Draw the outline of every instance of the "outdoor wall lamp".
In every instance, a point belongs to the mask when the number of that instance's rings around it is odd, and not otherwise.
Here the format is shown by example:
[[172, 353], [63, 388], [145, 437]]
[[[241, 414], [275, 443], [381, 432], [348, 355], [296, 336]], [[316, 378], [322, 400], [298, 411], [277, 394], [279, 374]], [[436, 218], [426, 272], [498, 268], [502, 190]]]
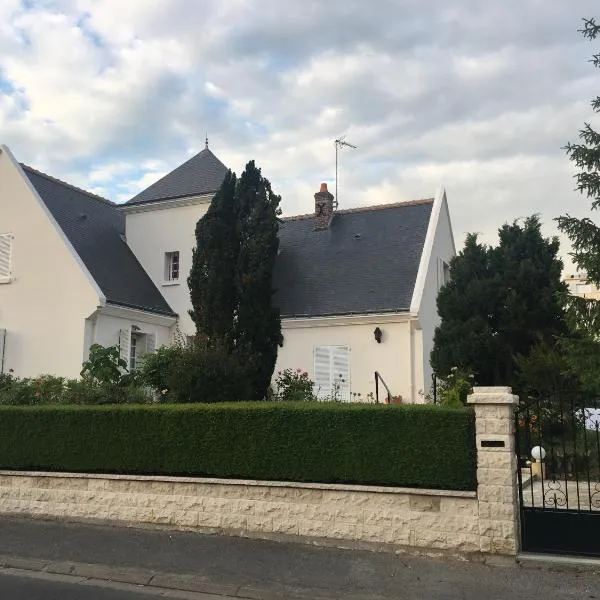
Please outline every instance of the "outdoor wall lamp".
[[383, 334], [382, 330], [378, 327], [376, 327], [373, 333], [374, 333], [374, 337], [377, 342], [377, 343], [381, 343], [382, 339], [382, 334]]

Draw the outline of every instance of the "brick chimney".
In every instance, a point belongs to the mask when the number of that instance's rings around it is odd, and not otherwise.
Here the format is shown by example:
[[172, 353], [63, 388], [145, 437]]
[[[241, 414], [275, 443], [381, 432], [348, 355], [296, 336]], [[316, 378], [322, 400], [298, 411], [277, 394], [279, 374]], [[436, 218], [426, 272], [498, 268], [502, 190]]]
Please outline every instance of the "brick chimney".
[[326, 183], [321, 183], [319, 192], [314, 194], [315, 202], [315, 216], [314, 214], [315, 229], [328, 229], [333, 218], [334, 196], [328, 191]]

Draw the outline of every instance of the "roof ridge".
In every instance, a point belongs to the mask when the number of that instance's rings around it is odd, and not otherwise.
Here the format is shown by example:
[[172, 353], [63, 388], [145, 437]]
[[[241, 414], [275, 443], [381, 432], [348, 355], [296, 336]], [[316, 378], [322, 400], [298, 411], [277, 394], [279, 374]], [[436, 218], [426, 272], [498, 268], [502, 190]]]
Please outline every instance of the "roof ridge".
[[100, 201], [111, 206], [117, 206], [117, 204], [108, 199], [81, 188], [50, 175], [23, 163], [20, 163], [21, 167], [25, 170], [59, 184], [65, 187], [86, 195], [93, 199]]
[[[432, 203], [435, 199], [432, 197], [420, 199], [396, 202], [385, 204], [369, 205], [339, 210], [334, 211], [334, 215], [339, 214], [350, 214], [362, 212], [374, 211], [413, 205]], [[292, 221], [314, 218], [314, 213], [310, 213], [308, 214], [296, 215], [282, 218], [283, 221]]]

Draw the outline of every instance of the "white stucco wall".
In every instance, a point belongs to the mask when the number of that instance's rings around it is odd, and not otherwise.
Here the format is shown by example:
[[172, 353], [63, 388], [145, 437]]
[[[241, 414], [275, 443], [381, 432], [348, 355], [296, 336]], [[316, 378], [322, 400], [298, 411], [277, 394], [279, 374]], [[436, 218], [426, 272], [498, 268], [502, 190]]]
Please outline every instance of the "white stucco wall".
[[14, 280], [6, 284], [0, 284], [0, 328], [7, 330], [5, 347], [4, 370], [14, 369], [17, 376], [34, 376], [45, 373], [73, 377], [79, 374], [84, 356], [84, 334], [86, 318], [94, 313], [100, 301], [99, 295], [81, 267], [69, 246], [11, 155], [6, 151], [0, 153], [0, 233], [13, 233], [12, 268]]
[[[281, 370], [288, 368], [305, 370], [314, 382], [314, 346], [350, 346], [350, 393], [361, 393], [363, 398], [370, 392], [375, 393], [374, 371], [378, 371], [389, 386], [393, 395], [402, 395], [404, 402], [410, 402], [411, 394], [411, 351], [410, 320], [407, 315], [382, 315], [380, 322], [371, 316], [362, 320], [358, 318], [335, 318], [319, 320], [321, 326], [309, 325], [305, 320], [283, 320], [282, 325], [284, 344], [279, 350], [274, 376]], [[382, 342], [377, 344], [373, 332], [378, 325], [383, 332]], [[385, 390], [380, 387], [380, 402], [385, 396]]]
[[90, 322], [93, 342], [106, 347], [118, 345], [120, 331], [126, 329], [131, 330], [133, 325], [139, 328], [137, 332], [141, 334], [156, 334], [156, 347], [170, 344], [172, 340], [172, 324], [175, 320], [169, 318], [133, 310], [109, 306], [99, 310]]
[[420, 330], [416, 332], [421, 350], [422, 359], [416, 362], [423, 365], [422, 380], [424, 384], [423, 390], [426, 394], [431, 386], [432, 369], [430, 363], [430, 355], [433, 348], [434, 331], [440, 321], [437, 311], [437, 295], [443, 283], [443, 273], [441, 260], [448, 263], [455, 254], [455, 248], [446, 195], [442, 192], [434, 205], [432, 219], [433, 233], [426, 242], [431, 249], [429, 254], [425, 281], [418, 311], [418, 319]]
[[[190, 306], [189, 292], [187, 280], [192, 264], [192, 251], [195, 246], [195, 225], [208, 209], [210, 198], [206, 198], [203, 203], [184, 206], [170, 206], [166, 208], [155, 208], [126, 214], [126, 232], [127, 242], [144, 268], [160, 290], [171, 307], [180, 316], [180, 327], [183, 334], [190, 335], [195, 332], [195, 327], [188, 313]], [[178, 284], [166, 283], [164, 279], [165, 252], [180, 251], [180, 277]]]

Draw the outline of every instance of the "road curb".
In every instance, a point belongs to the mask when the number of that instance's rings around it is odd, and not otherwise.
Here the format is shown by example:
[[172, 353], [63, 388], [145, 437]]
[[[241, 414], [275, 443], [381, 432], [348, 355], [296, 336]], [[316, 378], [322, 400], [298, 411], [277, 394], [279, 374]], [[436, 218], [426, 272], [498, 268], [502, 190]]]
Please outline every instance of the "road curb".
[[106, 565], [82, 563], [67, 561], [53, 561], [34, 558], [17, 557], [0, 555], [0, 573], [12, 575], [31, 576], [54, 576], [74, 583], [92, 585], [104, 585], [113, 583], [118, 585], [133, 587], [139, 591], [140, 586], [151, 591], [174, 591], [183, 593], [182, 598], [197, 598], [201, 600], [225, 599], [230, 598], [249, 600], [276, 600], [286, 596], [284, 589], [279, 591], [227, 584], [214, 583], [193, 575], [166, 573], [136, 568], [117, 567]]

